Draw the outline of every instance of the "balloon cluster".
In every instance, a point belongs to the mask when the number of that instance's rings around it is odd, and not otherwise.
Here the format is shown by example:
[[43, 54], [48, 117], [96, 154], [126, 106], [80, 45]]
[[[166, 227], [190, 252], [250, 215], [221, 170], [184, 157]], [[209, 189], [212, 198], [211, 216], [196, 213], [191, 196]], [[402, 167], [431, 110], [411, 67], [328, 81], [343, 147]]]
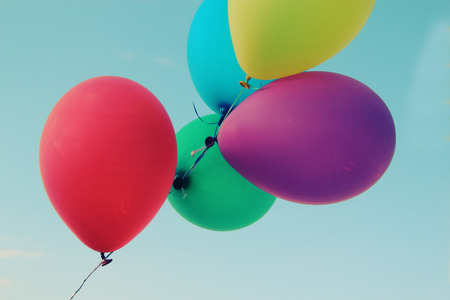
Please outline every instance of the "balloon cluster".
[[40, 165], [43, 182], [51, 202], [62, 219], [79, 239], [89, 247], [102, 253], [114, 251], [124, 246], [145, 228], [159, 210], [166, 198], [178, 213], [195, 225], [217, 231], [236, 230], [256, 222], [271, 208], [276, 198], [307, 204], [331, 204], [355, 197], [375, 184], [389, 166], [395, 149], [395, 127], [389, 110], [377, 94], [359, 81], [340, 74], [307, 70], [327, 60], [344, 48], [359, 32], [371, 14], [375, 0], [312, 1], [302, 0], [203, 0], [190, 27], [187, 49], [188, 64], [192, 80], [201, 98], [216, 113], [191, 121], [175, 135], [171, 121], [158, 99], [144, 87], [128, 79], [109, 76], [93, 78], [77, 85], [62, 97], [50, 114], [43, 130], [40, 147]]
[[[305, 71], [325, 61], [340, 51], [358, 34], [371, 14], [375, 1], [348, 0], [344, 1], [319, 0], [315, 1], [297, 0], [284, 1], [266, 0], [204, 0], [193, 19], [188, 38], [188, 64], [193, 83], [204, 102], [217, 113], [215, 130], [210, 128], [210, 132], [218, 131], [218, 135], [213, 135], [226, 162], [236, 171], [255, 186], [278, 198], [306, 204], [331, 204], [354, 197], [371, 187], [384, 174], [392, 159], [395, 147], [395, 127], [388, 108], [376, 93], [360, 82], [347, 76], [329, 72]], [[202, 170], [190, 174], [185, 191], [169, 194], [169, 200], [178, 212], [193, 223], [215, 230], [197, 219], [213, 215], [210, 206], [217, 202], [231, 206], [233, 202], [230, 192], [234, 185], [225, 184], [222, 173], [204, 157]], [[189, 171], [189, 163], [195, 166], [197, 162], [179, 152], [178, 171], [181, 175]], [[208, 189], [199, 194], [195, 193], [195, 204], [185, 201], [195, 187]], [[183, 130], [177, 136], [179, 148], [185, 139]], [[264, 204], [263, 197], [259, 198], [252, 209]], [[221, 207], [222, 216], [232, 214]], [[212, 127], [197, 120], [198, 126]], [[212, 173], [203, 173], [203, 167]]]

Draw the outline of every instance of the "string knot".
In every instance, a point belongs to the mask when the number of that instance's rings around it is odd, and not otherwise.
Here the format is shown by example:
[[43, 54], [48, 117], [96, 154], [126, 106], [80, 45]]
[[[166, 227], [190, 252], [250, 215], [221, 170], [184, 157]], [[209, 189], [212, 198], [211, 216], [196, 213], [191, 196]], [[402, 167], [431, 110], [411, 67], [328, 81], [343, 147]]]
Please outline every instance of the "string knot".
[[173, 182], [173, 187], [174, 189], [179, 190], [183, 187], [183, 178], [179, 176], [176, 176]]
[[241, 86], [245, 88], [246, 89], [250, 89], [251, 86], [248, 84], [250, 83], [248, 83], [251, 78], [251, 77], [247, 75], [246, 78], [246, 80], [245, 81], [241, 81], [239, 82]]
[[102, 260], [101, 265], [102, 267], [107, 265], [113, 261], [112, 259], [108, 259], [106, 258], [104, 253], [102, 252], [101, 254], [100, 252]]
[[208, 148], [212, 147], [215, 143], [216, 142], [216, 138], [212, 137], [213, 136], [208, 136], [205, 140], [205, 147]]

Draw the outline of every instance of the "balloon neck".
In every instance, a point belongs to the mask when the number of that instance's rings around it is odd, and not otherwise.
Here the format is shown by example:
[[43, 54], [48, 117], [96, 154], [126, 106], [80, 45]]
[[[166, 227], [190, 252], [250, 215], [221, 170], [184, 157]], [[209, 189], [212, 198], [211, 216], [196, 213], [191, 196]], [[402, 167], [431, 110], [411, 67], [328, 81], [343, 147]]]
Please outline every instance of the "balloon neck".
[[220, 114], [222, 115], [220, 116], [226, 116], [224, 115], [228, 112], [229, 108], [223, 107], [222, 106], [219, 110]]
[[260, 89], [260, 88], [253, 86], [249, 84], [249, 79], [250, 81], [251, 77], [247, 75], [245, 81], [240, 81], [239, 83], [243, 88], [248, 89], [252, 89], [256, 90]]
[[102, 260], [101, 266], [105, 266], [112, 262], [113, 261], [112, 259], [108, 259], [106, 258], [104, 253], [102, 252], [100, 253]]
[[249, 83], [248, 83], [251, 78], [251, 77], [247, 75], [246, 78], [246, 80], [244, 81], [240, 81], [239, 84], [246, 89], [250, 89], [250, 87], [251, 87]]
[[178, 176], [176, 176], [173, 182], [173, 188], [177, 190], [181, 190], [183, 188], [183, 184], [184, 182], [182, 177]]
[[205, 140], [205, 147], [208, 148], [212, 147], [215, 143], [216, 142], [216, 138], [212, 137], [213, 136], [208, 136]]

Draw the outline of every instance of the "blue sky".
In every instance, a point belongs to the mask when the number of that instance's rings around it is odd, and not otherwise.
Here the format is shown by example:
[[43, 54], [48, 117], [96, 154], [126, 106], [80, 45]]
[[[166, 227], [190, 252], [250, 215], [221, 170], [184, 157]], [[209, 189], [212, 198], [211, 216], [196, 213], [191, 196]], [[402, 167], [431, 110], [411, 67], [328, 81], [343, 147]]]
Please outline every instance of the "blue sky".
[[[406, 299], [413, 300], [450, 298], [449, 268], [450, 204], [450, 2], [443, 0], [378, 0], [369, 21], [356, 39], [340, 53], [315, 69], [345, 74], [365, 83], [380, 95], [391, 110], [397, 129], [397, 147], [392, 164], [381, 180], [364, 194], [345, 202], [326, 206], [309, 206], [278, 200], [266, 216], [251, 226], [235, 232], [213, 232], [195, 226], [182, 219], [167, 202], [152, 222], [136, 239], [113, 255], [114, 262], [96, 272], [75, 299], [214, 299], [353, 300]], [[0, 7], [0, 300], [35, 299], [68, 299], [99, 260], [98, 254], [83, 245], [65, 226], [51, 206], [41, 182], [38, 163], [39, 139], [46, 119], [52, 108], [63, 94], [81, 81], [100, 75], [115, 75], [129, 78], [143, 84], [159, 98], [178, 130], [196, 117], [192, 107], [193, 100], [201, 114], [212, 113], [199, 97], [190, 79], [186, 56], [186, 45], [189, 26], [201, 0], [96, 1], [20, 1], [2, 0]]]

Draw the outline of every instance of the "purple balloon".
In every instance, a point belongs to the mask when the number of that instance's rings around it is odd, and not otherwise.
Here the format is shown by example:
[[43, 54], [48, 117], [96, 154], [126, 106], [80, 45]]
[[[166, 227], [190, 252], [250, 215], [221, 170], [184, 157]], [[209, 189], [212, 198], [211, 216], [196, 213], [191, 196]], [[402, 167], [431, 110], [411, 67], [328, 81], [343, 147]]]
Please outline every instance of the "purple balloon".
[[252, 183], [269, 193], [283, 199], [306, 204], [327, 204], [339, 202], [353, 197], [365, 191], [378, 181], [390, 164], [395, 150], [395, 129], [392, 117], [386, 105], [378, 95], [364, 84], [347, 76], [328, 72], [305, 72], [293, 76], [282, 78], [268, 84], [242, 102], [225, 120], [220, 128], [218, 142], [221, 152], [230, 165]]

